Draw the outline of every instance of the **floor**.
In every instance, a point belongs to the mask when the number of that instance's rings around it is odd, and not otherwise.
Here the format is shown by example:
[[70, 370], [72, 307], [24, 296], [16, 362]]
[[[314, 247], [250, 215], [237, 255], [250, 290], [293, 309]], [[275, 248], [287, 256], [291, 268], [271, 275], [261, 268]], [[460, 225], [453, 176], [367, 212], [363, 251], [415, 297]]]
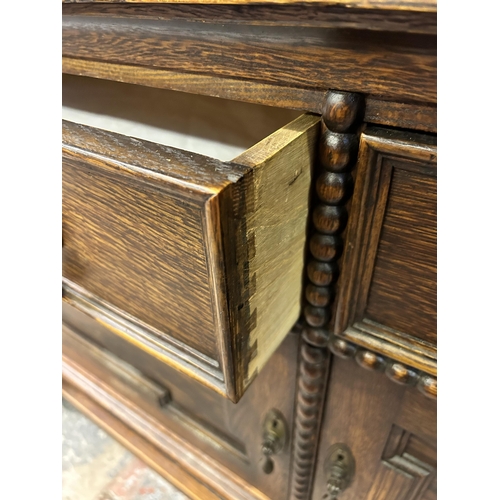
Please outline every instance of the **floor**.
[[123, 447], [65, 400], [63, 400], [62, 413], [62, 478], [63, 500], [189, 500], [185, 496]]

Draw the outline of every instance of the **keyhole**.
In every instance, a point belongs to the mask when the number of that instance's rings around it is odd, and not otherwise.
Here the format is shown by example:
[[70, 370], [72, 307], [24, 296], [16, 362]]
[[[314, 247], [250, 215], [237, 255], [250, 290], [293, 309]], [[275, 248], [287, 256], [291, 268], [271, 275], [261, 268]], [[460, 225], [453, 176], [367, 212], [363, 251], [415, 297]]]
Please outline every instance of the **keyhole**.
[[268, 457], [265, 457], [265, 460], [263, 466], [263, 472], [266, 474], [270, 474], [272, 473], [274, 468], [274, 464], [272, 459]]

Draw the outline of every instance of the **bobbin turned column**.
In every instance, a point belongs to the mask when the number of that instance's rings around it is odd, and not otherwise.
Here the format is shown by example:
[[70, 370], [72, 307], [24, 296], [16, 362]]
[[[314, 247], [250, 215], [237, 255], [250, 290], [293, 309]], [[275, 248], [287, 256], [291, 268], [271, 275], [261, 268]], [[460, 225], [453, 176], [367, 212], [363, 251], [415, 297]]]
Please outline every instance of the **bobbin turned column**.
[[356, 160], [358, 145], [358, 137], [355, 129], [361, 106], [361, 97], [355, 94], [335, 92], [329, 92], [323, 105], [322, 128], [319, 145], [315, 184], [315, 205], [312, 217], [313, 229], [309, 242], [309, 258], [307, 266], [307, 275], [308, 281], [305, 292], [304, 318], [308, 326], [304, 333], [304, 338], [308, 343], [317, 347], [326, 347], [329, 335], [325, 329], [331, 314], [331, 305], [334, 299], [335, 285], [339, 276], [338, 260], [342, 254], [343, 242], [341, 235], [345, 227], [347, 216], [345, 205], [352, 193], [353, 183], [351, 171]]
[[292, 468], [290, 488], [290, 498], [300, 500], [309, 498], [320, 424], [330, 363], [330, 354], [327, 347], [328, 341], [327, 325], [330, 319], [335, 293], [335, 288], [339, 275], [339, 262], [343, 249], [342, 234], [347, 222], [347, 211], [345, 205], [352, 193], [353, 183], [351, 171], [356, 161], [358, 142], [356, 131], [362, 105], [362, 97], [356, 94], [332, 91], [327, 94], [323, 108], [321, 136], [319, 142], [315, 175], [310, 235], [308, 242], [303, 314], [306, 325], [302, 333], [303, 342], [301, 346], [295, 411]]

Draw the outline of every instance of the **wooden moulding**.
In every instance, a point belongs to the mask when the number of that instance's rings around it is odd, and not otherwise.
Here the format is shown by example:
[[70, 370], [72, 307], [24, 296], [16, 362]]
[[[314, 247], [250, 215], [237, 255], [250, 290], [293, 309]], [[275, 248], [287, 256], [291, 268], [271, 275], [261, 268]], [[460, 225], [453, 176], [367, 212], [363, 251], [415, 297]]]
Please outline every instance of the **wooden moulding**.
[[267, 496], [241, 478], [236, 474], [207, 455], [201, 449], [179, 435], [176, 428], [178, 421], [166, 418], [170, 406], [174, 406], [163, 389], [130, 366], [80, 337], [67, 328], [63, 326], [63, 396], [108, 433], [190, 498], [202, 500], [222, 499], [233, 500], [269, 500]]
[[290, 498], [300, 500], [309, 498], [316, 455], [319, 432], [329, 370], [330, 358], [326, 349], [314, 347], [303, 340], [300, 350], [294, 426], [293, 449], [292, 466], [290, 482]]
[[434, 378], [437, 373], [436, 320], [436, 205], [437, 148], [435, 136], [369, 127], [362, 133], [357, 166], [358, 181], [355, 186], [345, 244], [343, 267], [335, 309], [329, 328], [332, 334], [360, 347], [397, 362], [410, 369]]
[[384, 372], [389, 379], [398, 384], [410, 387], [415, 387], [426, 396], [432, 399], [437, 399], [437, 379], [424, 372], [418, 370], [382, 355], [376, 352], [365, 349], [360, 346], [347, 341], [339, 336], [331, 335], [329, 341], [329, 347], [332, 353], [343, 358], [350, 358], [355, 359], [360, 366], [368, 370]]
[[132, 17], [143, 19], [182, 20], [251, 25], [312, 27], [319, 28], [345, 28], [427, 34], [437, 34], [437, 12], [419, 12], [391, 9], [375, 10], [342, 6], [338, 4], [269, 4], [224, 4], [154, 3], [104, 3], [100, 2], [78, 3], [65, 3], [63, 5], [63, 15], [70, 15]]
[[359, 93], [399, 103], [413, 103], [434, 106], [437, 101], [436, 82], [437, 68], [436, 35], [393, 31], [377, 31], [365, 29], [282, 26], [204, 22], [187, 19], [167, 19], [124, 17], [105, 14], [99, 15], [63, 15], [62, 53], [64, 58], [77, 60], [90, 66], [96, 63], [109, 63], [134, 68], [136, 75], [151, 75], [151, 70], [245, 81], [261, 84], [325, 92], [332, 89]]
[[[299, 110], [321, 114], [323, 104], [327, 91], [267, 84], [266, 83], [215, 76], [175, 72], [158, 68], [140, 68], [136, 66], [63, 57], [63, 73], [99, 78], [134, 84], [142, 85], [253, 103]], [[367, 95], [363, 112], [363, 121], [374, 124], [432, 132], [437, 132], [437, 115], [435, 106], [431, 106], [385, 101]]]
[[[313, 5], [320, 4], [329, 4], [346, 6], [350, 8], [359, 8], [379, 10], [391, 9], [421, 12], [437, 12], [437, 2], [434, 0], [422, 0], [418, 1], [412, 0], [336, 0], [332, 1], [318, 0], [267, 0], [266, 3], [271, 4], [309, 4]], [[182, 0], [124, 0], [125, 3], [134, 3], [139, 4], [143, 3], [164, 4], [174, 4], [178, 3], [189, 4], [212, 4], [216, 5], [225, 4], [230, 4], [243, 6], [256, 3], [262, 3], [261, 0]], [[77, 3], [101, 3], [112, 2], [115, 0], [63, 0], [64, 4]]]
[[139, 347], [236, 402], [299, 317], [302, 274], [310, 181], [319, 116], [303, 115], [228, 163], [175, 149], [68, 122], [63, 122], [63, 253], [64, 299]]
[[294, 500], [304, 500], [309, 498], [311, 489], [327, 381], [329, 375], [330, 357], [327, 347], [328, 339], [327, 326], [329, 322], [339, 274], [339, 260], [343, 251], [343, 233], [347, 219], [346, 205], [352, 191], [352, 181], [351, 170], [356, 160], [358, 141], [357, 128], [363, 107], [362, 97], [356, 94], [329, 92], [322, 109], [322, 126], [315, 172], [311, 230], [308, 239], [308, 261], [306, 271], [303, 314], [306, 325], [302, 332], [303, 345], [301, 349], [297, 388], [294, 427], [292, 468], [290, 483], [290, 498]]

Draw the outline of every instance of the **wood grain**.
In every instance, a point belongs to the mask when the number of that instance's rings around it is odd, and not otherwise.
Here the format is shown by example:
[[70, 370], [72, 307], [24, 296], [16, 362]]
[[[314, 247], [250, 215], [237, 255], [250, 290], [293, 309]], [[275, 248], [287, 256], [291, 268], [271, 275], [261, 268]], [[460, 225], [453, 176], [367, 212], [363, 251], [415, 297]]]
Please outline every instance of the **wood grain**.
[[390, 192], [383, 222], [367, 305], [366, 313], [367, 317], [377, 322], [434, 344], [437, 340], [437, 285], [436, 281], [437, 263], [437, 185], [435, 176], [410, 171], [398, 166], [398, 162], [391, 162], [393, 170]]
[[[319, 120], [317, 116], [303, 115], [254, 146], [231, 163], [224, 163], [199, 155], [67, 122], [63, 123], [64, 207], [63, 214], [65, 259], [63, 269], [65, 279], [90, 293], [90, 305], [79, 300], [80, 307], [141, 348], [219, 391], [224, 390], [230, 399], [238, 400], [300, 315], [301, 284], [311, 170]], [[219, 382], [210, 364], [221, 370], [222, 389]], [[173, 339], [182, 342], [173, 357]]]
[[381, 11], [322, 4], [242, 4], [216, 4], [206, 5], [202, 4], [130, 3], [93, 3], [63, 3], [63, 14], [93, 16], [103, 15], [119, 17], [152, 18], [166, 20], [183, 20], [239, 24], [288, 26], [303, 26], [321, 28], [348, 28], [415, 33], [436, 34], [436, 12], [415, 12], [404, 10], [385, 10]]
[[290, 480], [290, 498], [300, 500], [309, 498], [311, 487], [316, 454], [319, 442], [319, 436], [323, 406], [326, 389], [326, 381], [330, 363], [330, 357], [326, 349], [316, 348], [303, 341], [300, 350], [300, 360], [297, 387], [295, 414], [293, 446], [293, 453], [294, 457]]
[[[179, 91], [278, 107], [308, 111], [320, 114], [327, 91], [284, 86], [231, 78], [172, 71], [161, 69], [62, 57], [62, 68], [64, 73], [110, 80]], [[437, 113], [435, 107], [385, 101], [367, 96], [363, 118], [365, 122], [402, 128], [407, 128], [429, 132], [437, 132]]]
[[366, 100], [365, 115], [365, 121], [375, 124], [382, 125], [391, 126], [405, 129], [420, 130], [427, 132], [437, 133], [437, 111], [435, 106], [419, 106], [394, 102], [390, 102], [367, 98]]
[[[137, 436], [143, 437], [180, 465], [181, 469], [193, 476], [194, 480], [206, 485], [223, 498], [269, 498], [285, 500], [290, 456], [288, 442], [285, 449], [273, 458], [275, 467], [272, 475], [268, 476], [261, 472], [261, 424], [269, 408], [279, 409], [289, 424], [293, 409], [293, 391], [285, 390], [294, 384], [298, 336], [288, 336], [274, 355], [272, 364], [268, 365], [239, 403], [235, 405], [144, 354], [138, 356], [122, 342], [121, 347], [109, 333], [98, 336], [119, 358], [64, 327], [63, 331], [64, 378], [133, 430]], [[167, 388], [170, 394], [169, 401], [161, 406], [158, 402], [159, 397]], [[122, 360], [125, 353], [125, 359], [133, 360], [133, 368]], [[84, 331], [93, 333], [93, 329], [89, 327]]]
[[315, 170], [315, 189], [312, 194], [313, 212], [312, 220], [314, 228], [309, 231], [305, 291], [303, 315], [306, 324], [302, 331], [303, 343], [301, 347], [296, 399], [293, 462], [290, 484], [290, 498], [298, 500], [308, 499], [310, 495], [321, 422], [326, 384], [331, 357], [327, 349], [328, 333], [326, 327], [329, 320], [339, 271], [338, 261], [343, 249], [342, 233], [346, 217], [345, 202], [350, 194], [350, 189], [345, 189], [352, 181], [350, 171], [355, 161], [358, 138], [352, 131], [357, 127], [364, 101], [361, 96], [349, 93], [328, 92], [322, 107], [322, 124]]
[[435, 137], [387, 130], [374, 127], [362, 134], [356, 174], [357, 178], [345, 243], [343, 266], [332, 324], [334, 334], [414, 368], [436, 375], [436, 160], [437, 156]]
[[[413, 11], [434, 12], [437, 10], [437, 4], [435, 0], [337, 0], [266, 0], [270, 4], [292, 4], [296, 3], [313, 4], [326, 4], [345, 5], [349, 7], [353, 7], [371, 9], [396, 9]], [[121, 0], [128, 3], [163, 3], [206, 4], [231, 4], [244, 6], [245, 5], [255, 3], [263, 3], [259, 0], [151, 0]], [[113, 1], [115, 0], [63, 0], [63, 3], [88, 3], [95, 2], [104, 3]]]
[[[77, 361], [70, 356], [75, 352], [70, 350], [63, 360], [63, 394], [67, 397], [92, 418], [103, 414], [114, 418], [97, 421], [114, 437], [119, 430], [126, 428], [128, 432], [118, 433], [120, 442], [133, 451], [137, 450], [136, 443], [143, 444], [145, 440], [149, 444], [143, 448], [139, 456], [168, 480], [175, 476], [173, 484], [195, 498], [218, 498], [250, 500], [256, 499], [263, 500], [268, 498], [229, 470], [216, 462], [186, 440], [177, 435], [172, 428], [172, 420], [166, 425], [165, 418], [161, 419], [161, 411], [158, 406], [155, 411], [152, 403], [143, 398], [138, 405], [137, 400], [130, 399], [130, 390], [123, 393], [118, 392], [119, 379], [110, 373], [106, 375], [99, 373], [99, 365], [91, 358]], [[80, 401], [93, 403], [83, 408]], [[102, 375], [99, 381], [95, 375]], [[157, 453], [147, 453], [151, 450]]]
[[[63, 252], [63, 275], [102, 299], [127, 312], [146, 324], [192, 346], [197, 350], [214, 359], [218, 356], [214, 336], [197, 332], [211, 332], [215, 328], [210, 297], [210, 282], [203, 237], [203, 205], [208, 196], [202, 196], [201, 200], [179, 190], [166, 196], [163, 189], [146, 184], [134, 183], [126, 173], [110, 175], [99, 169], [97, 157], [108, 144], [107, 158], [111, 157], [112, 147], [123, 163], [131, 154], [139, 156], [138, 145], [129, 140], [119, 139], [106, 133], [95, 132], [69, 123], [64, 123], [63, 176], [63, 229], [65, 245]], [[93, 154], [75, 149], [84, 145], [78, 142], [88, 140], [84, 147], [92, 149], [91, 139], [100, 143], [101, 149]], [[197, 315], [187, 315], [194, 302], [197, 306]], [[74, 137], [78, 133], [78, 141]]]
[[211, 76], [242, 79], [260, 83], [324, 90], [333, 89], [364, 93], [402, 102], [436, 103], [436, 49], [435, 37], [428, 35], [353, 30], [349, 29], [327, 29], [263, 26], [222, 25], [179, 20], [167, 21], [148, 19], [110, 18], [103, 16], [63, 16], [63, 57], [79, 59]]
[[205, 485], [183, 469], [178, 463], [122, 422], [76, 387], [63, 380], [62, 389], [62, 395], [67, 400], [77, 409], [93, 421], [110, 436], [125, 447], [150, 467], [185, 494], [194, 500], [220, 500], [221, 496]]
[[329, 447], [336, 443], [344, 443], [352, 450], [356, 464], [353, 482], [340, 496], [343, 500], [374, 499], [406, 500], [423, 497], [424, 493], [432, 496], [433, 480], [436, 468], [436, 402], [426, 398], [413, 389], [395, 385], [381, 373], [364, 370], [350, 361], [335, 357], [330, 377], [316, 470], [312, 500], [320, 500], [326, 492], [326, 478], [323, 463], [327, 456]]
[[[243, 390], [257, 374], [299, 317], [308, 206], [310, 185], [317, 137], [319, 132], [319, 116], [303, 115], [234, 159], [235, 163], [252, 168], [252, 181], [254, 188], [244, 190], [253, 193], [253, 199], [246, 198], [247, 207], [242, 217], [238, 215], [229, 224], [221, 227], [228, 243], [234, 234], [244, 234], [243, 238], [232, 242], [237, 248], [229, 254], [226, 247], [226, 259], [236, 258], [235, 265], [230, 267], [238, 272], [228, 279], [229, 295], [232, 300], [236, 300], [232, 308], [235, 324], [233, 342], [237, 345], [244, 341], [248, 347], [235, 349], [242, 367], [241, 372], [247, 375], [240, 382]], [[240, 212], [240, 207], [234, 205], [234, 200], [242, 200], [237, 194], [231, 192], [230, 199], [235, 213]], [[227, 190], [227, 195], [232, 188], [240, 189], [236, 183]], [[234, 223], [242, 229], [234, 230]]]
[[[398, 384], [410, 387], [416, 387], [426, 396], [432, 399], [437, 399], [437, 379], [433, 376], [429, 376], [426, 372], [422, 372], [409, 367], [382, 355], [378, 352], [373, 352], [348, 341], [331, 333], [328, 340], [328, 346], [332, 353], [343, 359], [354, 358], [360, 366], [368, 370], [381, 372], [383, 371], [389, 379]], [[435, 360], [431, 359], [427, 361], [426, 371], [430, 371], [436, 374], [436, 365]], [[419, 366], [419, 362], [424, 356], [417, 351], [415, 356], [416, 360], [415, 364]], [[362, 336], [359, 343], [362, 345], [364, 340]], [[382, 345], [381, 351], [385, 351]], [[434, 360], [434, 365], [430, 362]]]

